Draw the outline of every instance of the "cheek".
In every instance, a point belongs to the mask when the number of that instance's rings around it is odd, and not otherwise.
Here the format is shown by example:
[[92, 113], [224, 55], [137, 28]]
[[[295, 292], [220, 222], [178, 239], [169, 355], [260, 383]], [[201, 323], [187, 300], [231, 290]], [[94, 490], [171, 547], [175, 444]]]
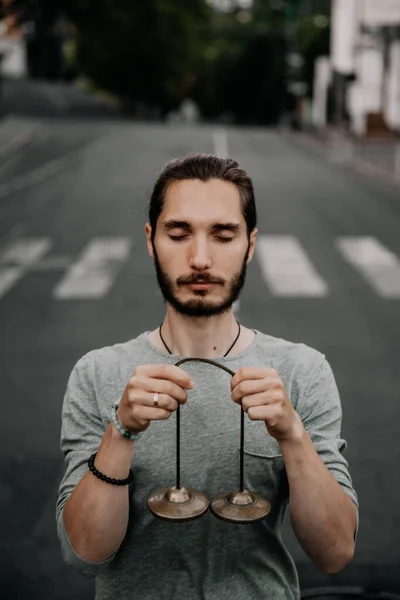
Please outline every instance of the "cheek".
[[184, 248], [179, 249], [169, 244], [160, 244], [157, 248], [157, 255], [161, 268], [173, 279], [187, 272], [187, 267], [186, 252]]
[[221, 267], [228, 272], [237, 273], [242, 267], [245, 256], [245, 249], [241, 246], [229, 248], [229, 251], [223, 249], [218, 252], [218, 262]]

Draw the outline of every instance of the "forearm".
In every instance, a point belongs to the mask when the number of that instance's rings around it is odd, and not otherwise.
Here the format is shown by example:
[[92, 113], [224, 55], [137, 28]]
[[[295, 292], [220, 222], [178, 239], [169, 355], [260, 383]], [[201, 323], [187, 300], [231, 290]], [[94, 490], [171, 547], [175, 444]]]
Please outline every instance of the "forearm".
[[[93, 562], [101, 562], [110, 557], [119, 547], [125, 537], [129, 515], [129, 493], [128, 486], [116, 486], [104, 482], [88, 470], [64, 505], [63, 517], [66, 530], [75, 552], [84, 559]], [[111, 478], [122, 479], [128, 477], [132, 456], [134, 443], [123, 438], [110, 423], [105, 433], [96, 456], [95, 465], [98, 470]]]
[[345, 567], [352, 558], [354, 551], [354, 533], [356, 525], [356, 510], [353, 502], [327, 468], [319, 456], [309, 436], [302, 425], [298, 427], [295, 438], [280, 443], [289, 483], [290, 495], [290, 512], [293, 529], [299, 542], [307, 554], [319, 568], [328, 573], [336, 573]]

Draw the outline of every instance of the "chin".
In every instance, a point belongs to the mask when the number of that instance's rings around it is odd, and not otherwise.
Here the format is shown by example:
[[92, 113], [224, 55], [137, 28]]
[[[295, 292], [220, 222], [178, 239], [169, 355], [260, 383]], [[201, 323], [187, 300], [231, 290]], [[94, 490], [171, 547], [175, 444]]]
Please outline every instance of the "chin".
[[179, 305], [175, 305], [176, 310], [182, 314], [193, 317], [206, 317], [217, 316], [225, 313], [231, 309], [232, 304], [226, 304], [226, 302], [217, 302], [201, 301], [199, 298], [180, 302]]

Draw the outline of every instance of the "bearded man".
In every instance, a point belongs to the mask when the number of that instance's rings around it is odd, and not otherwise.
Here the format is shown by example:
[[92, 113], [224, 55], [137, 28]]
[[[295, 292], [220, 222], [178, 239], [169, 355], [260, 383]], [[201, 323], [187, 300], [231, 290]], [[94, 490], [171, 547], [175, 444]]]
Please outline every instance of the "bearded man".
[[[169, 162], [158, 178], [151, 197], [146, 239], [166, 308], [162, 325], [129, 341], [90, 351], [77, 362], [71, 373], [63, 403], [61, 445], [66, 464], [57, 502], [57, 527], [64, 559], [82, 574], [95, 578], [96, 600], [204, 599], [209, 600], [300, 599], [300, 588], [295, 564], [281, 538], [281, 525], [288, 507], [294, 532], [306, 554], [324, 573], [339, 573], [353, 558], [358, 524], [358, 501], [343, 453], [347, 443], [341, 436], [341, 403], [332, 370], [324, 354], [304, 344], [290, 342], [244, 326], [236, 320], [232, 306], [243, 288], [247, 266], [253, 257], [257, 235], [255, 198], [251, 179], [234, 160], [199, 153]], [[268, 499], [272, 510], [254, 521], [230, 522], [211, 510], [196, 511], [179, 504], [193, 516], [176, 523], [150, 509], [149, 499], [156, 489], [169, 487], [175, 482], [176, 456], [176, 419], [182, 410], [180, 474], [183, 482], [211, 499], [224, 490], [234, 489], [241, 458], [245, 459], [244, 486]], [[176, 366], [184, 357], [214, 361], [230, 372], [232, 377], [199, 360]], [[240, 454], [239, 413], [244, 415], [244, 452]]]

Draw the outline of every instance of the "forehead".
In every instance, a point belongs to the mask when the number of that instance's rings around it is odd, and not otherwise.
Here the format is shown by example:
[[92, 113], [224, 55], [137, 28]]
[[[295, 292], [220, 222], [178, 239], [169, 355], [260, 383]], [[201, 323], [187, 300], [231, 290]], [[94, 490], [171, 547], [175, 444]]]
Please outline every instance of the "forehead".
[[203, 223], [220, 222], [234, 219], [239, 223], [245, 222], [241, 209], [240, 193], [235, 184], [217, 179], [212, 179], [206, 182], [196, 179], [173, 182], [169, 187], [166, 194], [164, 205], [161, 215], [164, 220], [172, 219]]

